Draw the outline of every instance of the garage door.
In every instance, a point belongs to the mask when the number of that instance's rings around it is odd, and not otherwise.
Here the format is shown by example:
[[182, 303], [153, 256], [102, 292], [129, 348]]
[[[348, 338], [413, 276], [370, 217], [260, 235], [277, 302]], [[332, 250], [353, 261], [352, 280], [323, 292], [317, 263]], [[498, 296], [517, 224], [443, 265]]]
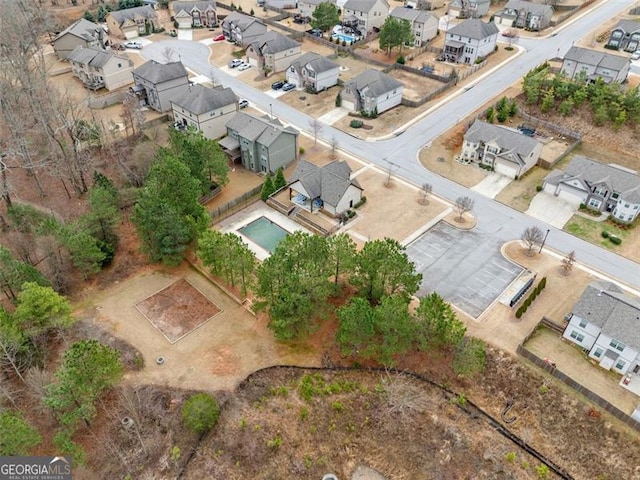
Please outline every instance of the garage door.
[[257, 58], [253, 57], [248, 57], [248, 63], [254, 67], [258, 67], [259, 66], [259, 62]]
[[342, 100], [341, 106], [351, 111], [355, 110], [355, 106], [354, 102]]
[[506, 176], [510, 178], [515, 178], [517, 173], [517, 169], [506, 164], [501, 163], [496, 161], [495, 166], [495, 171], [500, 174]]
[[584, 200], [570, 192], [571, 191], [560, 190], [559, 195], [558, 193], [558, 198], [564, 200], [573, 205], [578, 205], [585, 200], [584, 198]]

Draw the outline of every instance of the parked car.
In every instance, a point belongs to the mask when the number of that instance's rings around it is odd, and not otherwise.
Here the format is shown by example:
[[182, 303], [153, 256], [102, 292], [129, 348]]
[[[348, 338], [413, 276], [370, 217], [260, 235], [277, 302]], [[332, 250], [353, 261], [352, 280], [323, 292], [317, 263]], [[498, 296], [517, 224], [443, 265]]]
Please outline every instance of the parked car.
[[138, 42], [133, 41], [129, 41], [124, 43], [124, 47], [130, 49], [138, 49], [138, 50], [143, 48], [142, 44]]
[[631, 59], [632, 61], [639, 60], [640, 58], [640, 50], [637, 51], [636, 51], [631, 55]]
[[282, 85], [282, 90], [284, 91], [288, 91], [292, 90], [296, 88], [295, 84], [290, 83], [286, 82], [288, 83], [284, 83], [283, 87]]
[[313, 36], [317, 37], [321, 37], [323, 36], [322, 31], [323, 30], [319, 29], [316, 28], [309, 31], [309, 33]]
[[249, 104], [248, 100], [244, 99], [239, 99], [238, 104], [240, 109], [241, 109], [245, 108], [249, 106]]
[[271, 88], [274, 90], [279, 90], [284, 86], [285, 82], [283, 81], [277, 81], [273, 83], [272, 82]]
[[233, 59], [228, 65], [229, 68], [234, 68], [238, 67], [244, 63], [242, 60], [238, 59]]
[[224, 34], [220, 34], [216, 36], [213, 39], [214, 42], [218, 42], [226, 40]]
[[243, 61], [237, 68], [238, 70], [243, 71], [248, 69], [252, 67], [251, 66], [249, 63], [244, 63]]

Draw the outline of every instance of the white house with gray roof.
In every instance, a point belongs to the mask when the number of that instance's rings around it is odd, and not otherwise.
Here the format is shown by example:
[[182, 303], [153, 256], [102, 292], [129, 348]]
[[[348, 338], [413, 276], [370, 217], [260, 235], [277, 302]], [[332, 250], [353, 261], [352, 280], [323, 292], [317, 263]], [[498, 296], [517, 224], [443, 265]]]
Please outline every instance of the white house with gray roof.
[[333, 86], [337, 85], [340, 71], [340, 65], [327, 58], [320, 55], [314, 52], [308, 52], [294, 60], [286, 72], [286, 81], [295, 85], [299, 88], [306, 89], [316, 92], [325, 90]]
[[87, 47], [77, 46], [68, 58], [72, 68], [73, 75], [79, 79], [89, 89], [96, 90], [103, 88], [110, 90], [116, 89], [132, 83], [133, 62], [125, 55], [119, 55], [112, 51], [106, 51], [100, 48], [94, 47]]
[[498, 25], [509, 27], [521, 28], [532, 31], [539, 31], [548, 27], [550, 23], [553, 13], [553, 6], [525, 0], [509, 0], [503, 9], [494, 14], [494, 22]]
[[267, 28], [263, 21], [251, 16], [243, 14], [237, 11], [233, 11], [222, 21], [222, 30], [227, 40], [234, 42], [242, 47], [246, 47], [263, 35], [267, 32]]
[[290, 126], [283, 126], [278, 119], [267, 116], [257, 117], [240, 111], [226, 124], [227, 136], [219, 141], [220, 145], [233, 162], [239, 160], [246, 169], [258, 173], [275, 173], [279, 167], [285, 168], [296, 159], [298, 150], [298, 131]]
[[178, 23], [178, 29], [187, 29], [203, 27], [212, 28], [218, 26], [217, 6], [215, 0], [202, 0], [200, 1], [173, 1], [170, 6], [174, 20]]
[[542, 143], [514, 129], [488, 123], [477, 119], [465, 134], [460, 157], [462, 161], [481, 164], [493, 168], [495, 172], [514, 179], [519, 178], [536, 164], [543, 147]]
[[630, 64], [629, 59], [625, 57], [605, 52], [593, 50], [581, 47], [572, 46], [564, 57], [561, 72], [571, 79], [576, 79], [582, 76], [589, 82], [594, 82], [599, 78], [606, 83], [621, 83], [625, 81], [629, 72]]
[[343, 24], [347, 24], [360, 31], [362, 35], [366, 35], [374, 30], [374, 28], [381, 28], [389, 14], [389, 3], [385, 0], [347, 0], [343, 8]]
[[278, 32], [273, 31], [269, 31], [252, 41], [246, 51], [247, 57], [250, 64], [273, 73], [285, 71], [301, 54], [301, 44], [294, 40]]
[[499, 29], [493, 22], [485, 23], [478, 19], [473, 18], [465, 21], [449, 29], [446, 34], [445, 42], [443, 53], [445, 61], [456, 63], [462, 63], [471, 64], [475, 63], [477, 59], [483, 59], [495, 50]]
[[311, 212], [320, 210], [334, 217], [338, 216], [351, 208], [362, 199], [363, 190], [356, 179], [351, 179], [351, 169], [345, 161], [334, 161], [324, 166], [320, 167], [305, 160], [301, 160], [290, 178], [288, 186], [290, 200]]
[[329, 3], [336, 4], [336, 0], [299, 0], [298, 3], [298, 10], [302, 16], [311, 18], [315, 10], [320, 3]]
[[153, 33], [157, 29], [158, 23], [157, 15], [153, 8], [147, 4], [143, 6], [109, 12], [105, 19], [110, 33], [111, 34], [124, 39], [133, 39], [145, 34]]
[[637, 173], [620, 166], [603, 164], [583, 156], [575, 156], [567, 166], [564, 171], [554, 170], [544, 178], [543, 191], [574, 203], [580, 202], [592, 209], [610, 213], [613, 217], [622, 222], [632, 223], [640, 214], [640, 178]]
[[564, 338], [580, 346], [603, 368], [622, 374], [638, 376], [640, 371], [640, 299], [626, 295], [616, 285], [602, 281], [589, 284], [567, 317], [568, 321], [563, 334]]
[[344, 87], [341, 93], [342, 102], [342, 106], [356, 112], [364, 112], [368, 114], [380, 114], [400, 104], [402, 99], [403, 89], [403, 84], [399, 81], [382, 72], [373, 69], [369, 69], [345, 83]]
[[83, 18], [71, 24], [71, 25], [56, 35], [53, 41], [53, 47], [57, 57], [61, 60], [66, 59], [77, 46], [86, 47], [100, 47], [104, 32], [100, 26]]
[[451, 0], [448, 7], [447, 14], [448, 16], [456, 18], [478, 18], [487, 14], [490, 6], [491, 0]]
[[422, 46], [437, 36], [438, 32], [439, 19], [435, 16], [427, 11], [417, 10], [409, 8], [397, 7], [390, 13], [391, 17], [402, 20], [408, 21], [414, 36], [414, 46]]
[[617, 23], [611, 32], [606, 48], [617, 50], [623, 50], [629, 52], [634, 52], [640, 49], [640, 22], [636, 20], [624, 19]]
[[132, 90], [139, 99], [140, 105], [144, 106], [148, 106], [160, 112], [166, 112], [172, 109], [171, 101], [176, 99], [184, 93], [189, 87], [188, 73], [181, 62], [174, 62], [162, 64], [154, 60], [150, 60], [132, 71], [134, 83]]
[[176, 126], [192, 127], [202, 132], [205, 138], [212, 139], [220, 138], [226, 134], [226, 124], [239, 110], [237, 97], [231, 89], [222, 87], [210, 88], [198, 84], [189, 86], [180, 96], [171, 101], [173, 118]]

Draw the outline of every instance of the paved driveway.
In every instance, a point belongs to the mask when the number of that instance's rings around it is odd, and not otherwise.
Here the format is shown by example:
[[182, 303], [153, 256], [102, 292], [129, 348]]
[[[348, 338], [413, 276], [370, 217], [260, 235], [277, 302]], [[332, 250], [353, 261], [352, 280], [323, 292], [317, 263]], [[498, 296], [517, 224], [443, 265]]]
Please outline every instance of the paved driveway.
[[579, 201], [572, 202], [556, 197], [545, 192], [539, 192], [532, 200], [528, 209], [525, 213], [528, 215], [543, 221], [561, 230], [573, 215], [579, 206]]
[[491, 173], [480, 182], [471, 188], [471, 190], [475, 191], [492, 199], [496, 197], [505, 187], [511, 183], [512, 179], [494, 172]]

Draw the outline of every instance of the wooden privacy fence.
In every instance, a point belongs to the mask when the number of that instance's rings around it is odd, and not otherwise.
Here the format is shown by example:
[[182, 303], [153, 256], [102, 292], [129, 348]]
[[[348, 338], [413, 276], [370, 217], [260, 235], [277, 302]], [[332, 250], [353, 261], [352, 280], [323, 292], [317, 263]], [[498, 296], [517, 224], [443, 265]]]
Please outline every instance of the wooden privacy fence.
[[256, 200], [262, 189], [262, 183], [252, 189], [222, 205], [211, 210], [210, 214], [212, 221], [219, 221], [227, 217], [240, 210], [250, 203]]

